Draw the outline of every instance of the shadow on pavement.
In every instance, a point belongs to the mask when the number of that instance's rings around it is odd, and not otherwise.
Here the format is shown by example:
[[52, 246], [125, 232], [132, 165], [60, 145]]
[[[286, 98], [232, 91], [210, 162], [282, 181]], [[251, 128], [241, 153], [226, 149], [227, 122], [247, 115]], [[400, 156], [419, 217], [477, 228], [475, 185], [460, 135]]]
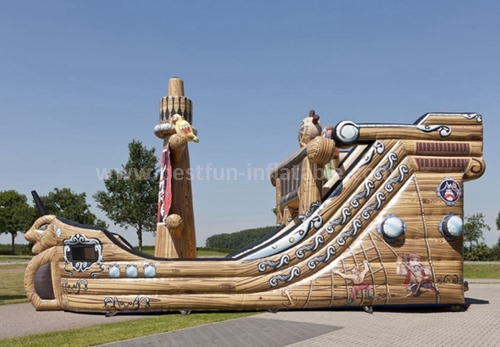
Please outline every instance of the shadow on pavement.
[[491, 303], [487, 300], [485, 300], [470, 298], [465, 298], [465, 303], [467, 306], [474, 305], [486, 305]]

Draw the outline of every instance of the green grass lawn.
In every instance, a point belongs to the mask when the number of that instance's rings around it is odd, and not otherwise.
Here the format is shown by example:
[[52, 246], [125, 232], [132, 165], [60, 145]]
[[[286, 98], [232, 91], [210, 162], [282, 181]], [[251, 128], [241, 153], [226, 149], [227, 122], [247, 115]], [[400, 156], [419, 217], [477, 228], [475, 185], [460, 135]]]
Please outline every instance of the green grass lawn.
[[464, 279], [500, 279], [500, 264], [464, 264]]
[[26, 264], [10, 264], [8, 265], [0, 265], [0, 305], [19, 303], [28, 301], [24, 289], [24, 271], [26, 267]]
[[7, 262], [22, 262], [29, 261], [32, 257], [33, 256], [21, 255], [0, 255], [0, 263]]
[[0, 293], [5, 293], [0, 295], [0, 305], [27, 302], [28, 300], [25, 294], [23, 283], [23, 278], [18, 275], [14, 274], [9, 274], [0, 276], [1, 280], [0, 287]]

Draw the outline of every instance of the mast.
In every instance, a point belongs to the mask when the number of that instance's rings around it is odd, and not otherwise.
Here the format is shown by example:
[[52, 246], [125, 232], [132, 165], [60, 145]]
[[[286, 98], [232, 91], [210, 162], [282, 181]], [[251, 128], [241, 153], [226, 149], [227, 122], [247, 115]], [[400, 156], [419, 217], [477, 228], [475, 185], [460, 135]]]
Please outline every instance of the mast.
[[160, 122], [154, 129], [155, 135], [163, 140], [163, 148], [161, 156], [161, 170], [159, 202], [155, 248], [155, 256], [167, 258], [197, 258], [191, 182], [189, 152], [186, 139], [176, 133], [175, 128], [170, 122], [172, 115], [179, 114], [192, 125], [192, 101], [184, 95], [184, 85], [182, 79], [175, 77], [169, 80], [167, 96], [160, 98]]

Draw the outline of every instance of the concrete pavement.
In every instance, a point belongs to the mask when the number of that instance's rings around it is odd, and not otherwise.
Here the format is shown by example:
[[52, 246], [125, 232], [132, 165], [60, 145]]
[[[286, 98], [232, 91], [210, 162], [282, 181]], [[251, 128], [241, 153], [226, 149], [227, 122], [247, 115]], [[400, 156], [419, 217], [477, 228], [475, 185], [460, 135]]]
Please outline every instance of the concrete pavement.
[[463, 312], [453, 312], [447, 308], [375, 308], [373, 314], [368, 314], [361, 310], [345, 310], [299, 311], [279, 312], [275, 314], [268, 313], [240, 319], [197, 327], [104, 345], [108, 347], [125, 346], [123, 347], [141, 346], [198, 347], [233, 346], [252, 347], [256, 346], [277, 347], [292, 347], [363, 346], [367, 345], [371, 347], [400, 346], [422, 347], [437, 346], [467, 347], [474, 346], [500, 346], [500, 282], [496, 280], [470, 281], [470, 289], [466, 294], [468, 310]]
[[[256, 346], [277, 347], [292, 347], [305, 346], [309, 347], [346, 346], [432, 346], [500, 346], [500, 280], [470, 280], [470, 289], [466, 294], [468, 310], [464, 312], [452, 312], [445, 308], [375, 308], [373, 314], [367, 314], [361, 309], [343, 309], [311, 311], [284, 311], [273, 314], [269, 313], [165, 333], [104, 345], [108, 347], [122, 346], [217, 347], [233, 346], [252, 347]], [[127, 316], [119, 315], [107, 318], [102, 315], [59, 312], [37, 312], [28, 304], [0, 306], [0, 315], [2, 322], [0, 338], [30, 334], [43, 331], [52, 331], [113, 322], [147, 316]]]

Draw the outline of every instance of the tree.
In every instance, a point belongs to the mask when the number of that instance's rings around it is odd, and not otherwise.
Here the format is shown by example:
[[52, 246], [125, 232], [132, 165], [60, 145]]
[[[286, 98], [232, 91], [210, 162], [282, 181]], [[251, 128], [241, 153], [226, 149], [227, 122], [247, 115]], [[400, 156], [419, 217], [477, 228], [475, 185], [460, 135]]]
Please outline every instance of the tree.
[[487, 260], [490, 256], [491, 251], [488, 247], [484, 242], [484, 231], [489, 231], [491, 228], [485, 223], [483, 213], [477, 213], [465, 218], [464, 229], [464, 242], [465, 258], [468, 260]]
[[[491, 260], [495, 260], [496, 261], [500, 260], [500, 237], [497, 242], [497, 244], [492, 247], [491, 256]], [[499, 211], [496, 221], [497, 230], [500, 230], [500, 213]]]
[[0, 233], [7, 233], [11, 234], [12, 240], [12, 254], [15, 255], [15, 239], [19, 231], [23, 232], [29, 229], [33, 222], [34, 208], [27, 203], [27, 199], [25, 195], [21, 194], [14, 190], [0, 191]]
[[464, 225], [464, 246], [470, 250], [479, 245], [484, 239], [484, 232], [485, 230], [489, 231], [491, 228], [485, 223], [483, 213], [477, 213], [465, 218], [466, 221]]
[[68, 188], [56, 188], [46, 196], [42, 196], [40, 197], [48, 213], [83, 224], [91, 225], [95, 225], [106, 228], [107, 226], [105, 222], [97, 218], [90, 210], [90, 206], [86, 200], [86, 193], [77, 194]]
[[155, 148], [148, 149], [139, 141], [134, 140], [128, 145], [129, 151], [129, 159], [120, 172], [112, 170], [104, 183], [107, 191], [98, 191], [93, 197], [98, 203], [98, 207], [105, 212], [108, 217], [117, 224], [126, 229], [129, 227], [135, 228], [137, 235], [139, 248], [142, 252], [142, 232], [151, 232], [156, 230], [156, 221], [158, 190], [157, 158], [155, 155]]

